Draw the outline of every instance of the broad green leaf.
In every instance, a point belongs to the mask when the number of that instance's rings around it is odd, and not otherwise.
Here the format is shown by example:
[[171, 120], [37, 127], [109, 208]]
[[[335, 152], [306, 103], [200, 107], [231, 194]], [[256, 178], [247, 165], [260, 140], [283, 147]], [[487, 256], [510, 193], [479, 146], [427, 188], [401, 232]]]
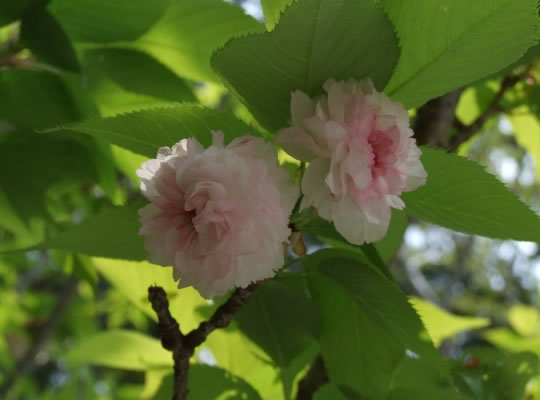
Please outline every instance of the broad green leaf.
[[142, 207], [142, 203], [138, 202], [128, 206], [109, 208], [105, 209], [98, 214], [89, 218], [79, 225], [75, 225], [66, 231], [46, 241], [39, 247], [59, 249], [99, 257], [104, 257], [134, 260], [142, 260], [148, 258], [144, 249], [143, 237], [137, 234], [140, 227], [137, 214], [138, 209]]
[[6, 25], [17, 20], [21, 18], [26, 9], [32, 4], [36, 2], [36, 0], [22, 0], [12, 1], [8, 0], [2, 2], [0, 9], [0, 26]]
[[[206, 365], [199, 365], [195, 364], [190, 366], [188, 378], [189, 396], [189, 400], [230, 400], [234, 399], [251, 400], [261, 400], [261, 397], [254, 388], [249, 385], [241, 376], [236, 376], [224, 369]], [[155, 400], [171, 400], [173, 393], [173, 381], [172, 374], [164, 380], [159, 392], [152, 398]]]
[[[3, 250], [17, 248], [26, 247], [44, 239], [44, 234], [55, 232], [48, 206], [50, 202], [52, 189], [65, 185], [75, 185], [72, 190], [66, 190], [66, 194], [72, 192], [84, 183], [89, 184], [96, 181], [96, 171], [91, 158], [91, 154], [77, 141], [52, 138], [27, 132], [13, 132], [0, 136], [0, 199], [2, 214], [0, 225], [13, 233], [23, 235], [28, 232], [30, 236], [17, 238], [14, 243], [10, 244], [7, 237], [3, 237], [0, 244]], [[24, 162], [21, 161], [21, 151], [24, 151]], [[47, 226], [42, 225], [44, 221], [48, 222]]]
[[47, 10], [44, 6], [35, 6], [27, 10], [24, 14], [21, 22], [20, 33], [20, 39], [23, 45], [27, 47], [40, 59], [54, 66], [75, 72], [80, 71], [80, 66], [76, 54], [68, 37], [54, 17]]
[[67, 358], [69, 362], [76, 364], [88, 364], [137, 371], [143, 371], [154, 368], [169, 366], [173, 365], [172, 353], [164, 349], [159, 340], [150, 337], [137, 332], [125, 330], [109, 330], [94, 335], [83, 341], [67, 353]]
[[430, 365], [434, 373], [442, 379], [446, 373], [442, 360], [430, 340], [417, 314], [397, 286], [382, 276], [379, 271], [367, 265], [359, 263], [354, 253], [343, 250], [322, 250], [305, 258], [303, 262], [308, 269], [307, 282], [314, 301], [318, 307], [322, 318], [322, 330], [320, 340], [322, 353], [331, 381], [340, 386], [345, 386], [367, 398], [383, 398], [389, 391], [393, 372], [405, 357], [413, 358], [417, 357]]
[[413, 388], [400, 388], [392, 391], [384, 400], [399, 400], [422, 399], [451, 400], [472, 400], [472, 399], [456, 392], [456, 391], [449, 389], [443, 389], [431, 387], [417, 387]]
[[540, 120], [532, 114], [530, 108], [526, 106], [518, 108], [511, 113], [509, 117], [512, 124], [515, 137], [520, 145], [525, 148], [534, 159], [535, 163], [537, 180], [540, 181]]
[[487, 340], [496, 346], [513, 352], [528, 351], [534, 352], [538, 356], [540, 357], [540, 337], [529, 337], [525, 338], [508, 328], [495, 328], [484, 332], [482, 336]]
[[336, 385], [332, 383], [327, 384], [323, 385], [320, 389], [316, 391], [313, 397], [313, 400], [349, 400], [339, 389]]
[[163, 146], [171, 146], [183, 138], [195, 137], [205, 147], [212, 143], [211, 130], [224, 131], [226, 143], [233, 138], [250, 133], [257, 134], [255, 130], [237, 119], [232, 114], [202, 107], [197, 105], [183, 104], [164, 108], [145, 110], [109, 118], [89, 120], [59, 128], [87, 134], [106, 140], [111, 143], [154, 159], [159, 148]]
[[355, 245], [351, 244], [336, 231], [333, 223], [312, 215], [311, 211], [306, 211], [293, 220], [296, 229], [302, 232], [318, 236], [322, 241], [332, 247], [355, 251], [362, 260], [375, 266], [389, 278], [392, 279], [390, 274], [383, 261], [390, 259], [399, 248], [407, 223], [405, 215], [402, 211], [393, 209], [392, 214], [392, 219], [386, 236], [380, 241], [373, 244]]
[[488, 318], [458, 316], [450, 313], [443, 309], [429, 302], [419, 298], [413, 297], [409, 300], [420, 316], [427, 330], [435, 345], [439, 346], [444, 339], [449, 338], [460, 332], [468, 330], [480, 328], [488, 326], [490, 322]]
[[32, 128], [46, 128], [67, 122], [79, 120], [81, 115], [70, 90], [61, 77], [51, 72], [45, 72], [18, 70], [4, 71], [0, 74], [0, 118], [18, 126]]
[[271, 31], [275, 26], [279, 20], [280, 14], [284, 11], [286, 7], [290, 5], [295, 0], [261, 0], [261, 4], [263, 11], [266, 25], [268, 30]]
[[507, 312], [507, 316], [511, 326], [516, 332], [525, 337], [540, 335], [540, 314], [536, 308], [534, 307], [523, 304], [515, 304]]
[[168, 68], [146, 53], [133, 49], [114, 47], [87, 50], [81, 60], [88, 77], [89, 89], [101, 110], [108, 113], [128, 110], [132, 111], [129, 106], [135, 96], [129, 96], [134, 93], [150, 97], [148, 104], [170, 102], [195, 101], [195, 96], [188, 85]]
[[108, 43], [134, 40], [143, 34], [154, 24], [158, 21], [168, 7], [170, 0], [117, 0], [113, 1], [99, 0], [53, 0], [49, 6], [51, 13], [55, 15], [70, 37], [75, 41], [85, 42]]
[[272, 399], [281, 400], [285, 398], [284, 395], [283, 378], [287, 376], [283, 370], [272, 363], [268, 358], [267, 354], [241, 333], [234, 319], [227, 329], [220, 329], [213, 332], [198, 350], [201, 351], [210, 351], [215, 358], [218, 366], [225, 369], [233, 375], [240, 376], [253, 386], [261, 395], [265, 399]]
[[406, 212], [415, 217], [458, 231], [496, 238], [532, 241], [540, 241], [540, 218], [494, 176], [485, 171], [483, 167], [465, 158], [424, 147], [421, 160], [428, 174], [427, 184], [412, 192], [402, 194], [402, 198], [406, 204]]
[[167, 293], [171, 313], [177, 320], [183, 332], [188, 332], [197, 327], [204, 318], [199, 314], [192, 311], [197, 307], [206, 306], [208, 302], [200, 296], [196, 290], [191, 287], [178, 290], [178, 283], [174, 281], [171, 268], [152, 264], [145, 261], [139, 262], [102, 258], [92, 258], [95, 267], [113, 286], [136, 306], [156, 321], [157, 317], [148, 299], [148, 287], [156, 285], [162, 287]]
[[476, 398], [488, 400], [507, 400], [524, 399], [527, 385], [531, 378], [538, 373], [538, 357], [530, 352], [525, 352], [509, 354], [499, 349], [486, 347], [464, 349], [461, 359], [449, 361], [454, 365], [454, 379], [463, 392], [468, 392]]
[[113, 155], [114, 160], [116, 165], [118, 169], [128, 177], [137, 185], [140, 183], [139, 179], [136, 173], [136, 169], [140, 168], [141, 164], [150, 158], [132, 152], [121, 147], [116, 146], [112, 145], [111, 148]]
[[382, 0], [382, 3], [395, 26], [400, 39], [401, 57], [394, 73], [385, 90], [394, 100], [404, 103], [407, 108], [420, 106], [428, 100], [452, 90], [466, 85], [476, 80], [501, 69], [516, 60], [536, 41], [538, 34], [537, 0], [449, 0], [433, 1], [411, 0]]
[[382, 9], [371, 0], [299, 0], [288, 7], [273, 31], [262, 34], [234, 39], [214, 54], [211, 64], [227, 85], [242, 101], [259, 122], [271, 131], [285, 127], [290, 118], [290, 104], [291, 92], [299, 89], [311, 95], [322, 94], [324, 82], [330, 78], [346, 80], [352, 78], [358, 79], [370, 77], [377, 88], [382, 89], [390, 77], [399, 55], [399, 51], [393, 27]]
[[[318, 312], [312, 303], [304, 296], [284, 283], [276, 281], [269, 281], [260, 286], [249, 301], [235, 317], [241, 331], [268, 354], [273, 361], [282, 371], [298, 356], [309, 347], [318, 336], [320, 328], [320, 322]], [[282, 375], [285, 392], [290, 393], [292, 389], [290, 381]]]
[[212, 81], [218, 81], [210, 66], [210, 59], [213, 51], [225, 44], [227, 40], [233, 37], [249, 33], [260, 32], [265, 28], [252, 17], [245, 15], [241, 7], [218, 0], [171, 0], [171, 4], [162, 19], [135, 43], [137, 47], [146, 51], [168, 66], [179, 75], [193, 80]]

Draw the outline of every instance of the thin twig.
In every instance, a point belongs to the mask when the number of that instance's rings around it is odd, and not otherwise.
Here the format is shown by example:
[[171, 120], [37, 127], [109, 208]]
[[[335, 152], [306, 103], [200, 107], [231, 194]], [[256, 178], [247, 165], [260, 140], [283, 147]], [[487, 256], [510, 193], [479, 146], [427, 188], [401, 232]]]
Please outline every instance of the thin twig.
[[148, 297], [158, 317], [158, 323], [163, 347], [173, 353], [174, 367], [174, 381], [173, 400], [186, 400], [188, 395], [188, 382], [189, 360], [194, 353], [196, 347], [203, 343], [209, 334], [216, 329], [226, 327], [232, 320], [235, 314], [246, 304], [259, 283], [254, 283], [245, 288], [238, 288], [225, 303], [217, 309], [208, 321], [204, 321], [195, 329], [185, 335], [181, 331], [179, 324], [170, 313], [168, 300], [165, 292], [161, 287], [153, 286], [148, 288]]
[[470, 125], [465, 125], [456, 118], [454, 125], [457, 129], [457, 133], [451, 137], [450, 141], [447, 147], [448, 150], [452, 151], [456, 151], [459, 146], [470, 138], [481, 129], [490, 117], [501, 111], [500, 104], [506, 92], [513, 87], [522, 79], [522, 75], [509, 75], [504, 78], [498, 91], [488, 106], [481, 115], [476, 118]]
[[77, 278], [71, 278], [65, 287], [59, 295], [57, 302], [54, 308], [51, 312], [48, 319], [36, 335], [31, 345], [22, 357], [16, 364], [14, 372], [6, 378], [0, 390], [0, 399], [6, 399], [20, 377], [25, 376], [34, 366], [34, 360], [38, 354], [54, 332], [61, 321], [65, 313], [68, 309], [77, 292], [78, 282]]

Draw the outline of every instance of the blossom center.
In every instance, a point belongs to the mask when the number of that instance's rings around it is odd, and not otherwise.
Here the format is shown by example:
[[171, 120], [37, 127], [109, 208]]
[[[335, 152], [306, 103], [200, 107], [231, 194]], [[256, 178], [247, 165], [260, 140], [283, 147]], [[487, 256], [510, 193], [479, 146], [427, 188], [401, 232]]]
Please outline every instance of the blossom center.
[[374, 178], [385, 174], [388, 166], [392, 163], [393, 153], [392, 149], [394, 141], [385, 134], [379, 131], [374, 131], [368, 138], [368, 142], [371, 147], [372, 153], [373, 154], [372, 175]]

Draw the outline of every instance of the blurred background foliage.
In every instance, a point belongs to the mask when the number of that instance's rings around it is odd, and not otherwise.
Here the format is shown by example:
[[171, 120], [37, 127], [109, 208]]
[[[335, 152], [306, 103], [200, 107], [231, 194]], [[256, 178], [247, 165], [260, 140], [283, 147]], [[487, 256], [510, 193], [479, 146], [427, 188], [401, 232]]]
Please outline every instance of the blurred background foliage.
[[[210, 65], [211, 54], [231, 37], [264, 31], [263, 9], [258, 1], [184, 0], [89, 0], [82, 2], [71, 0], [5, 0], [0, 2], [0, 251], [0, 399], [74, 399], [97, 400], [166, 399], [171, 360], [157, 340], [155, 318], [146, 299], [147, 286], [158, 283], [169, 291], [173, 313], [187, 331], [208, 316], [215, 305], [200, 298], [191, 288], [178, 293], [168, 271], [146, 263], [93, 258], [57, 250], [42, 250], [34, 246], [110, 205], [121, 205], [138, 198], [138, 182], [134, 173], [145, 157], [89, 136], [76, 136], [47, 130], [67, 123], [179, 102], [194, 102], [232, 112], [246, 123], [257, 124], [247, 111], [219, 82]], [[540, 291], [540, 248], [537, 243], [494, 240], [458, 233], [395, 213], [392, 238], [377, 247], [422, 318], [434, 342], [449, 361], [459, 388], [479, 399], [540, 399]], [[465, 125], [472, 122], [487, 108], [507, 75], [520, 75], [520, 81], [506, 92], [499, 106], [480, 131], [459, 148], [459, 152], [486, 167], [536, 211], [540, 212], [540, 61], [540, 46], [533, 47], [512, 67], [463, 89], [456, 114]], [[213, 333], [197, 354], [190, 375], [193, 399], [290, 398], [301, 374], [318, 351], [309, 343], [301, 356], [286, 358], [281, 366], [270, 361], [268, 346], [249, 323], [249, 313], [259, 312], [248, 307], [232, 327]], [[332, 243], [306, 234], [305, 241], [309, 252]], [[316, 399], [338, 399], [337, 390], [328, 384], [317, 394]], [[275, 20], [279, 14], [264, 0], [265, 12]], [[282, 153], [281, 160], [294, 174], [295, 165]], [[282, 288], [278, 295], [270, 289], [264, 295], [280, 298], [287, 290]], [[288, 336], [285, 328], [277, 328], [276, 335]], [[11, 252], [25, 247], [27, 252]]]

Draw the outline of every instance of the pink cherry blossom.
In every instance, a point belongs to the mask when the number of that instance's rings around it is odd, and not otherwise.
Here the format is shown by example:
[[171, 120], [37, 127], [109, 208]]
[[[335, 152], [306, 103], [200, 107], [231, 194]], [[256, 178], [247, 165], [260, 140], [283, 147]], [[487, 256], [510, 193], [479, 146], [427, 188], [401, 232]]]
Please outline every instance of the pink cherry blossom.
[[171, 148], [164, 147], [159, 150], [157, 158], [143, 163], [137, 174], [141, 180], [141, 192], [152, 202], [138, 211], [142, 225], [140, 232], [145, 238], [145, 246], [151, 262], [162, 265], [173, 265], [173, 277], [180, 280], [179, 287], [193, 286], [206, 298], [222, 295], [235, 286], [246, 287], [252, 282], [272, 277], [284, 262], [283, 244], [289, 238], [288, 218], [299, 195], [297, 187], [290, 182], [289, 174], [278, 165], [276, 151], [272, 145], [252, 136], [238, 137], [225, 147], [222, 132], [213, 132], [213, 144], [205, 150], [196, 139], [183, 139]]
[[408, 113], [401, 104], [392, 102], [387, 96], [376, 91], [368, 78], [357, 83], [353, 80], [337, 82], [331, 79], [325, 83], [324, 88], [327, 94], [313, 99], [300, 91], [293, 92], [291, 104], [292, 126], [278, 131], [277, 140], [286, 152], [303, 161], [309, 162], [302, 183], [303, 198], [302, 207], [315, 207], [322, 218], [333, 221], [337, 231], [353, 244], [359, 244], [380, 240], [386, 234], [391, 216], [391, 208], [403, 209], [404, 204], [400, 197], [402, 192], [413, 190], [425, 183], [427, 175], [419, 159], [421, 154], [409, 125]]

